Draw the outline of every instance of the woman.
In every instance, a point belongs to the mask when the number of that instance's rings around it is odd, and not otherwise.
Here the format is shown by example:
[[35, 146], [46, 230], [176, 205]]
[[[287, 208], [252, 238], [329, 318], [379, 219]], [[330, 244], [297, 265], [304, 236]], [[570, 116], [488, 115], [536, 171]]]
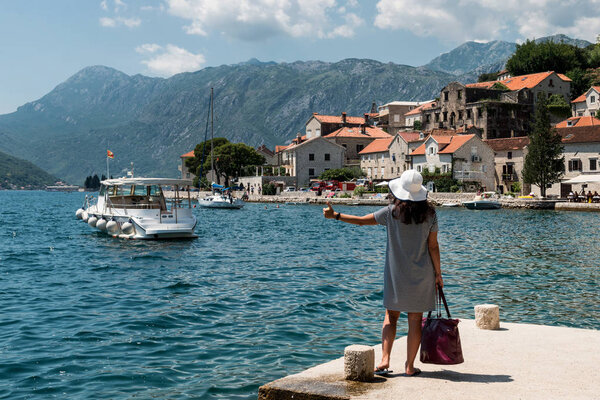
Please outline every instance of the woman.
[[423, 312], [435, 309], [436, 284], [443, 288], [443, 282], [441, 274], [439, 245], [437, 239], [438, 224], [435, 209], [427, 201], [427, 190], [422, 185], [423, 178], [420, 173], [414, 170], [406, 170], [401, 177], [389, 182], [390, 198], [390, 205], [370, 214], [361, 217], [335, 212], [329, 203], [323, 210], [325, 218], [334, 219], [357, 225], [374, 225], [379, 224], [387, 226], [387, 244], [384, 277], [384, 305], [386, 312], [382, 330], [382, 359], [374, 372], [379, 375], [390, 374], [390, 356], [396, 333], [397, 321], [401, 312], [407, 312], [408, 319], [407, 355], [405, 365], [406, 376], [417, 376], [421, 371], [413, 365], [421, 342], [421, 324]]

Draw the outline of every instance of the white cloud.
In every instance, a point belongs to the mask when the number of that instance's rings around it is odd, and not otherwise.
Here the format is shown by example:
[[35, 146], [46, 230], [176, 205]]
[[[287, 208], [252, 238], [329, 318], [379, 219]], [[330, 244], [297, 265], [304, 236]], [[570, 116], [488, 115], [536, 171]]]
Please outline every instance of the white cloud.
[[108, 7], [107, 0], [102, 0], [100, 4], [101, 9], [103, 9], [105, 11], [109, 10], [108, 9]]
[[196, 71], [205, 63], [205, 57], [201, 54], [194, 54], [182, 48], [169, 44], [164, 47], [157, 44], [144, 44], [136, 48], [136, 52], [143, 53], [156, 54], [152, 57], [141, 62], [146, 66], [149, 73], [161, 76], [170, 76], [178, 73]]
[[136, 47], [135, 51], [142, 54], [147, 53], [154, 53], [162, 49], [162, 46], [161, 46], [157, 44], [143, 44], [137, 47]]
[[375, 25], [381, 29], [400, 30], [407, 30], [418, 36], [433, 37], [455, 41], [474, 40], [491, 40], [507, 37], [517, 39], [541, 37], [558, 33], [564, 33], [573, 37], [595, 41], [595, 36], [600, 30], [600, 17], [597, 11], [600, 4], [600, 0], [461, 0], [457, 1], [441, 0], [416, 1], [412, 0], [378, 0]]
[[114, 28], [120, 25], [127, 26], [125, 27], [133, 28], [137, 27], [141, 25], [141, 20], [138, 18], [129, 18], [117, 17], [115, 18], [103, 17], [99, 19], [100, 25], [104, 27]]
[[117, 23], [115, 19], [110, 18], [106, 17], [103, 17], [99, 19], [99, 21], [100, 25], [104, 27], [116, 27]]
[[363, 24], [363, 20], [355, 14], [347, 13], [347, 8], [356, 6], [356, 0], [349, 0], [345, 6], [340, 7], [335, 0], [167, 0], [168, 9], [169, 13], [191, 22], [183, 28], [187, 33], [205, 36], [212, 32], [217, 32], [226, 36], [247, 41], [262, 40], [276, 36], [329, 38], [338, 36], [349, 37], [353, 36], [356, 28]]

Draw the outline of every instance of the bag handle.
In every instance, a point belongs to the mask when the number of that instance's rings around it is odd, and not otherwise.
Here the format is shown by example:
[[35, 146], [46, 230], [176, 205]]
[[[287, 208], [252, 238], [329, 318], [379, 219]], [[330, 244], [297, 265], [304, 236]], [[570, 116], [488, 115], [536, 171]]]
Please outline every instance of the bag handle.
[[[444, 307], [446, 311], [448, 318], [452, 318], [442, 289], [439, 285], [436, 285], [437, 291], [436, 295], [437, 305], [436, 303], [437, 318], [441, 318], [441, 303], [443, 302]], [[431, 318], [431, 315], [432, 311], [429, 311], [427, 318]]]

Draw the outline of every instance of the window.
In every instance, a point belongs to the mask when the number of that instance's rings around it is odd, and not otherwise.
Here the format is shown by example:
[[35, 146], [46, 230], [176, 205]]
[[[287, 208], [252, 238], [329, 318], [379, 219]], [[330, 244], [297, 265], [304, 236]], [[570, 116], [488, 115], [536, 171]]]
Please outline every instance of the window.
[[572, 159], [568, 161], [568, 170], [571, 171], [581, 171], [582, 169], [582, 165], [581, 160], [577, 159]]
[[371, 154], [368, 155], [368, 159], [369, 161], [373, 158], [371, 158]]
[[385, 156], [384, 152], [381, 156], [381, 161], [384, 162], [385, 160]]
[[448, 92], [444, 92], [444, 101], [448, 101]]
[[422, 168], [421, 165], [417, 165], [417, 170], [418, 172], [422, 172]]
[[590, 103], [595, 103], [595, 96], [591, 96], [590, 99]]
[[512, 152], [510, 151], [508, 152], [507, 153], [507, 159], [512, 159]]
[[487, 171], [487, 167], [484, 163], [481, 167], [483, 173], [486, 173]]
[[392, 161], [395, 162], [396, 162], [396, 155], [394, 152], [392, 155]]
[[395, 123], [399, 122], [400, 118], [400, 115], [399, 114], [395, 114], [394, 117], [394, 122], [397, 122]]
[[468, 109], [466, 111], [466, 118], [469, 119], [471, 118], [471, 111], [472, 110]]
[[477, 108], [477, 118], [480, 118], [482, 115], [482, 108]]
[[357, 153], [363, 150], [364, 146], [365, 145], [359, 144], [357, 144], [356, 147], [356, 151]]
[[316, 137], [321, 136], [321, 129], [319, 128], [318, 127], [315, 131], [315, 135]]
[[384, 177], [385, 169], [384, 167], [381, 167], [381, 178], [382, 178]]
[[549, 82], [549, 87], [554, 87], [553, 80], [554, 79], [550, 79]]
[[448, 164], [443, 164], [442, 167], [442, 171], [443, 173], [447, 173], [448, 171]]
[[440, 116], [440, 114], [439, 113], [435, 113], [435, 117], [434, 120], [435, 122], [439, 122]]
[[430, 121], [430, 114], [427, 114], [426, 117], [426, 122], [429, 123]]
[[314, 168], [309, 168], [309, 176], [311, 177], [315, 176], [315, 172]]
[[312, 136], [312, 131], [311, 129], [307, 129], [306, 133], [307, 137], [308, 138], [312, 137], [311, 134]]
[[590, 171], [595, 171], [597, 168], [597, 159], [593, 158], [592, 158], [590, 159], [589, 160], [590, 165], [589, 167]]
[[449, 114], [445, 111], [444, 113], [443, 111], [443, 121], [446, 122], [447, 120], [447, 114]]
[[366, 156], [364, 155], [360, 157], [362, 158], [361, 159], [362, 161], [366, 161]]
[[462, 90], [458, 90], [457, 93], [457, 98], [460, 99], [462, 98]]
[[314, 153], [309, 153], [309, 161], [314, 161], [315, 157], [314, 159]]
[[458, 115], [458, 119], [461, 120], [463, 119], [463, 111], [461, 110], [459, 110]]
[[367, 173], [368, 177], [371, 177], [372, 175], [372, 169], [370, 168], [368, 168]]
[[330, 161], [330, 153], [325, 153], [324, 156], [324, 160], [326, 161]]

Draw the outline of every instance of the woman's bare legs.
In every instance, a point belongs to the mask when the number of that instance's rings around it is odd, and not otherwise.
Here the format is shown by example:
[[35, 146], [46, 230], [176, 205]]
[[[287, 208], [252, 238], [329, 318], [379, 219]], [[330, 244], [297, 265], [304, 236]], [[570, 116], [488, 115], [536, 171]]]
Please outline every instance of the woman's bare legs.
[[382, 370], [383, 369], [389, 368], [390, 356], [393, 344], [396, 334], [397, 327], [397, 323], [400, 313], [399, 311], [388, 310], [386, 309], [385, 319], [383, 324], [382, 331], [382, 358], [381, 362], [376, 369]]
[[[414, 362], [417, 353], [420, 345], [421, 340], [422, 328], [422, 317], [423, 313], [408, 313], [408, 326], [407, 349], [407, 359], [405, 365], [405, 371], [407, 375], [411, 375], [415, 373]], [[391, 351], [391, 345], [390, 348]]]

